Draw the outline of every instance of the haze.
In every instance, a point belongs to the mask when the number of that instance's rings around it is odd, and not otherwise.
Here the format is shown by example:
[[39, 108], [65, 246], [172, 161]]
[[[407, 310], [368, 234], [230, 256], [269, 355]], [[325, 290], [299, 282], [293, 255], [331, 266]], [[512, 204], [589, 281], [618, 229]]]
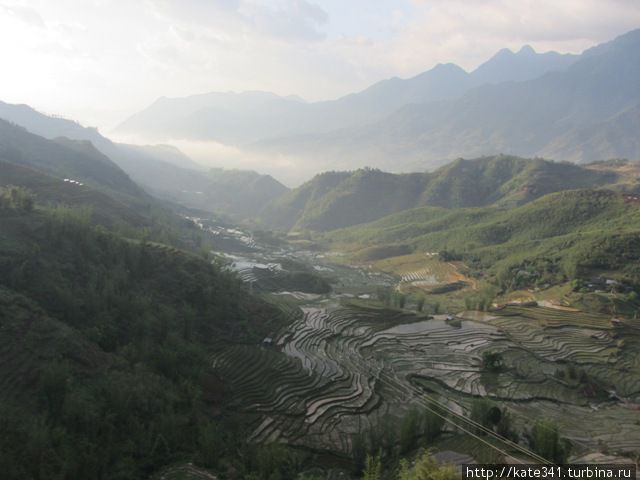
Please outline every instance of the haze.
[[0, 2], [0, 54], [4, 62], [0, 87], [4, 101], [28, 104], [44, 112], [72, 118], [86, 125], [99, 126], [104, 134], [130, 115], [162, 96], [175, 97], [213, 91], [263, 90], [283, 95], [297, 95], [309, 101], [334, 98], [364, 88], [377, 81], [394, 76], [411, 77], [441, 62], [452, 62], [471, 70], [502, 48], [518, 49], [528, 43], [538, 51], [578, 52], [640, 25], [640, 5], [636, 0], [504, 1], [496, 0], [412, 1], [324, 0], [315, 2], [306, 0], [147, 0], [134, 2], [121, 0], [31, 0]]

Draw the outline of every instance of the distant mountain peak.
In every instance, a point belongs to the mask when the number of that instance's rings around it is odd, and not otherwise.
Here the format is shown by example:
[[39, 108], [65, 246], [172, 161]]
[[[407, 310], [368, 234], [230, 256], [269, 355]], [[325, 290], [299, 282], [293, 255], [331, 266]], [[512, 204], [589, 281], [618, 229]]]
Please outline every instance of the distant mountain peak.
[[433, 71], [464, 71], [461, 67], [456, 64], [449, 62], [447, 63], [439, 63], [434, 66], [432, 70]]
[[533, 47], [529, 45], [525, 45], [521, 47], [521, 48], [518, 52], [519, 55], [523, 54], [524, 55], [536, 54], [537, 53], [533, 48]]

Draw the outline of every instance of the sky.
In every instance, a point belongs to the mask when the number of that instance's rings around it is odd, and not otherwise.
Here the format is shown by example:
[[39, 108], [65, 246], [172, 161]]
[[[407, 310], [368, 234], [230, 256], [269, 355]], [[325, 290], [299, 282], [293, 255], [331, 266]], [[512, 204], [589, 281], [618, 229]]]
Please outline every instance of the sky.
[[379, 80], [393, 76], [410, 77], [441, 63], [453, 62], [470, 71], [505, 46], [515, 50], [528, 43], [538, 51], [578, 52], [640, 26], [640, 0], [53, 0], [0, 0], [0, 100], [12, 103], [26, 103], [43, 112], [75, 119], [86, 125], [99, 127], [104, 133], [161, 96], [175, 97], [212, 91], [264, 90], [284, 95], [297, 95], [310, 101], [334, 98], [362, 89]]

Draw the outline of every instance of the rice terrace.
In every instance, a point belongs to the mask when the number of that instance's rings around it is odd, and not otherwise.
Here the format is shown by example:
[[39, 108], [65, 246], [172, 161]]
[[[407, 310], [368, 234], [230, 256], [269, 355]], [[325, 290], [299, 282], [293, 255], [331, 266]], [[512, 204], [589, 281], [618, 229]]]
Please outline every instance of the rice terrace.
[[[225, 408], [243, 415], [250, 427], [250, 442], [265, 443], [277, 442], [350, 460], [402, 436], [400, 424], [417, 411], [430, 415], [410, 435], [409, 443], [426, 434], [433, 436], [433, 448], [445, 455], [457, 454], [477, 461], [536, 460], [536, 455], [514, 440], [529, 427], [532, 418], [546, 417], [561, 426], [563, 436], [571, 442], [574, 459], [607, 445], [607, 458], [634, 456], [640, 437], [638, 425], [640, 384], [640, 320], [612, 321], [611, 315], [584, 312], [546, 302], [496, 304], [481, 311], [453, 305], [451, 311], [433, 311], [433, 305], [403, 301], [400, 309], [392, 296], [419, 288], [426, 292], [464, 277], [452, 263], [438, 260], [437, 254], [408, 255], [367, 263], [351, 263], [341, 255], [286, 249], [275, 253], [258, 245], [258, 251], [232, 264], [243, 278], [259, 287], [264, 271], [279, 271], [278, 258], [289, 258], [325, 275], [337, 292], [324, 294], [283, 291], [272, 285], [262, 295], [289, 313], [289, 324], [259, 345], [220, 345], [212, 356], [213, 371], [230, 387], [225, 393]], [[497, 408], [502, 431], [486, 420], [470, 415], [481, 398], [488, 408]], [[467, 294], [474, 295], [475, 281], [462, 286]]]

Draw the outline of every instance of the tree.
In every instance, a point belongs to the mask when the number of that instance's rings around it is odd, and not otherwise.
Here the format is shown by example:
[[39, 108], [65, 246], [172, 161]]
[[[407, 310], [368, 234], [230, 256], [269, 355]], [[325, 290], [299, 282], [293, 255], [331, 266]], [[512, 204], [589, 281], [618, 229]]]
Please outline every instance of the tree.
[[425, 302], [425, 298], [424, 295], [419, 295], [417, 298], [416, 303], [416, 307], [417, 311], [422, 312], [424, 307]]
[[531, 433], [531, 446], [534, 452], [550, 461], [558, 463], [564, 463], [569, 455], [571, 447], [569, 442], [564, 439], [561, 439], [558, 425], [554, 422], [550, 420], [539, 420], [533, 427]]
[[398, 480], [453, 480], [459, 477], [453, 467], [438, 464], [428, 453], [423, 453], [412, 467], [405, 461], [402, 462]]
[[400, 453], [406, 453], [415, 448], [416, 440], [420, 432], [420, 427], [421, 419], [418, 411], [412, 408], [404, 417], [401, 424], [399, 440], [400, 448]]
[[222, 435], [222, 431], [216, 423], [212, 422], [208, 422], [199, 427], [199, 437], [198, 441], [199, 449], [199, 455], [200, 463], [206, 467], [213, 468], [218, 467], [219, 460], [221, 457], [221, 453], [224, 449], [224, 439]]
[[0, 209], [4, 209], [21, 210], [25, 212], [30, 212], [33, 210], [35, 203], [35, 197], [31, 192], [23, 187], [10, 185], [5, 187], [0, 187]]
[[393, 295], [393, 301], [394, 305], [401, 309], [405, 308], [406, 301], [406, 297], [403, 293], [399, 292], [395, 292]]
[[379, 453], [374, 456], [369, 455], [367, 458], [362, 480], [381, 480], [382, 472], [381, 454]]
[[478, 423], [487, 428], [493, 429], [497, 425], [499, 424], [502, 419], [502, 413], [499, 407], [489, 400], [485, 398], [473, 400], [470, 414], [470, 418], [477, 423]]
[[432, 442], [442, 433], [445, 422], [446, 411], [438, 406], [434, 406], [432, 410], [428, 410], [423, 413], [421, 428], [422, 430], [422, 434], [426, 442]]
[[501, 370], [503, 366], [503, 357], [501, 352], [493, 351], [489, 350], [483, 352], [482, 356], [482, 360], [483, 366], [486, 370], [495, 372]]
[[67, 392], [67, 383], [70, 376], [67, 365], [55, 362], [47, 366], [42, 375], [41, 380], [41, 398], [45, 399], [47, 411], [51, 419], [57, 422], [59, 419]]

